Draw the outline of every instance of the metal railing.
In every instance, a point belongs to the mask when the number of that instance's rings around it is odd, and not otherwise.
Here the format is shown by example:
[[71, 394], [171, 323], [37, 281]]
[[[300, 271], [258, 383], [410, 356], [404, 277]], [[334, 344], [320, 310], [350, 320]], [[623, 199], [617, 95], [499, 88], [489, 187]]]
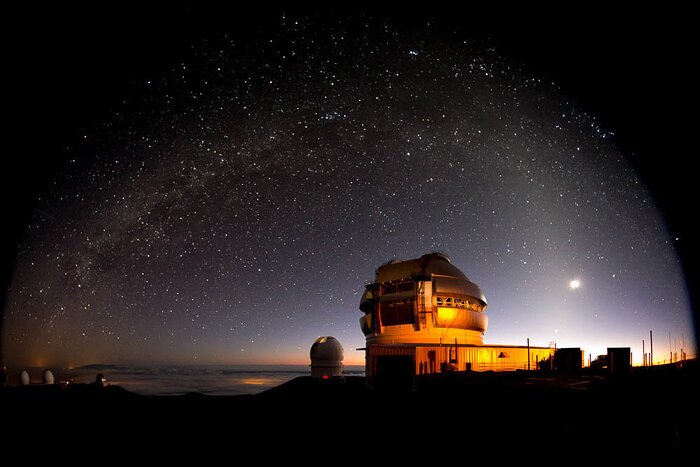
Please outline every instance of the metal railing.
[[[473, 364], [472, 369], [476, 371], [505, 371], [528, 370], [528, 362], [496, 362], [492, 363], [488, 362], [483, 363]], [[537, 370], [538, 367], [536, 362], [530, 362], [530, 370]]]

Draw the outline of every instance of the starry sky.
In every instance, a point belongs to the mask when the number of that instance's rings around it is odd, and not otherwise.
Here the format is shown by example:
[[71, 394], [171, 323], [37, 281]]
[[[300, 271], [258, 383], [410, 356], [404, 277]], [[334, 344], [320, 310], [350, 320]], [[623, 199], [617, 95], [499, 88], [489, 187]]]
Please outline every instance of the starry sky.
[[[595, 356], [610, 346], [629, 346], [639, 361], [642, 341], [653, 328], [667, 357], [669, 331], [674, 349], [694, 352], [695, 343], [688, 289], [677, 251], [683, 239], [669, 227], [634, 163], [634, 155], [616, 133], [558, 82], [490, 35], [471, 35], [429, 19], [407, 23], [373, 15], [321, 16], [280, 14], [241, 31], [211, 30], [182, 33], [166, 47], [149, 35], [152, 50], [163, 52], [151, 61], [146, 54], [110, 82], [120, 85], [101, 91], [99, 85], [68, 88], [100, 109], [56, 123], [63, 135], [53, 144], [41, 143], [44, 159], [58, 159], [42, 169], [47, 182], [35, 188], [22, 234], [16, 242], [2, 328], [3, 359], [10, 364], [47, 366], [95, 363], [307, 363], [310, 343], [319, 335], [334, 335], [345, 346], [348, 363], [362, 363], [359, 301], [364, 284], [373, 280], [375, 268], [391, 258], [406, 259], [441, 250], [483, 290], [489, 303], [486, 343], [549, 345], [581, 347]], [[72, 76], [70, 61], [54, 71]], [[102, 56], [122, 50], [112, 42]], [[69, 44], [90, 42], [87, 36]]]

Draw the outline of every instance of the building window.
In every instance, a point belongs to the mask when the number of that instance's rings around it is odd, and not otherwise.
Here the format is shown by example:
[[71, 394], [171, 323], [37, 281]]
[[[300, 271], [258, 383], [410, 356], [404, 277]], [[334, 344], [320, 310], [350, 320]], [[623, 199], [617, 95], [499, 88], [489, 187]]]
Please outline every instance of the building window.
[[399, 300], [397, 301], [385, 302], [380, 305], [381, 324], [385, 326], [408, 324], [413, 324], [415, 321], [415, 309], [413, 300]]
[[404, 292], [410, 292], [414, 290], [414, 283], [409, 281], [407, 282], [403, 282], [391, 284], [383, 284], [383, 294], [388, 294]]

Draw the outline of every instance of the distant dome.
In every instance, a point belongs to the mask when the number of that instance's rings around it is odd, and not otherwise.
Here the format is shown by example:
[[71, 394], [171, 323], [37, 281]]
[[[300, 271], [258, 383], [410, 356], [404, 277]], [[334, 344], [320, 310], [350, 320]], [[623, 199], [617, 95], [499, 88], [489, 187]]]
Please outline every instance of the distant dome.
[[51, 370], [47, 369], [43, 372], [43, 374], [42, 379], [44, 384], [50, 384], [48, 385], [54, 384], [54, 376]]
[[338, 340], [331, 336], [324, 336], [316, 339], [312, 345], [310, 350], [311, 368], [312, 377], [325, 379], [342, 375], [343, 369], [344, 349]]
[[105, 385], [106, 380], [105, 376], [101, 373], [96, 374], [95, 383], [96, 384], [101, 387]]
[[25, 386], [30, 384], [30, 377], [27, 371], [28, 370], [23, 370], [20, 374], [20, 384], [24, 386]]

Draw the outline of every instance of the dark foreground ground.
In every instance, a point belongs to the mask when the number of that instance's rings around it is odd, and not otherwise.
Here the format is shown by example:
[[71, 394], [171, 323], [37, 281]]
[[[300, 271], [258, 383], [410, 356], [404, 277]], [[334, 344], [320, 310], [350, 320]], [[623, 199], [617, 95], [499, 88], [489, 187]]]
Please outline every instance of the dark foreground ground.
[[304, 376], [255, 396], [206, 396], [194, 393], [181, 396], [138, 396], [117, 386], [75, 385], [67, 389], [56, 386], [5, 387], [0, 394], [0, 405], [4, 446], [52, 446], [56, 450], [79, 446], [99, 447], [104, 452], [150, 449], [176, 455], [194, 452], [260, 456], [261, 461], [285, 453], [326, 456], [348, 456], [359, 461], [374, 453], [385, 459], [429, 460], [439, 456], [444, 459], [511, 458], [561, 464], [614, 458], [663, 458], [667, 456], [691, 459], [700, 453], [699, 414], [700, 381], [697, 360], [683, 366], [637, 369], [629, 376], [619, 377], [590, 373], [564, 375], [529, 372], [434, 375], [417, 379], [414, 390], [368, 388], [363, 378], [349, 376], [343, 380], [319, 381]]

